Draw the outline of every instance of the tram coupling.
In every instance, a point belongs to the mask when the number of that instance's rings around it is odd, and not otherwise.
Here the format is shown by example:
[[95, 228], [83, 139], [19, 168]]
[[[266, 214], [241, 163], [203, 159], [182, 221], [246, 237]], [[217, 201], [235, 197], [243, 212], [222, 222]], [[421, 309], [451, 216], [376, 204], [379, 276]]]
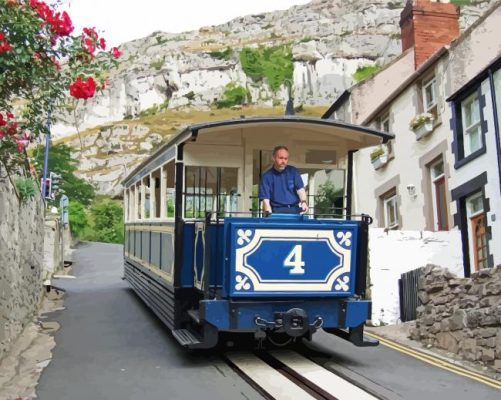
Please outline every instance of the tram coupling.
[[258, 329], [276, 331], [285, 333], [291, 337], [301, 337], [308, 333], [312, 334], [317, 330], [322, 327], [323, 321], [322, 317], [316, 316], [311, 324], [309, 322], [309, 318], [305, 310], [298, 308], [293, 308], [285, 312], [278, 312], [274, 313], [274, 321], [268, 321], [258, 316], [255, 317], [254, 322], [260, 328]]

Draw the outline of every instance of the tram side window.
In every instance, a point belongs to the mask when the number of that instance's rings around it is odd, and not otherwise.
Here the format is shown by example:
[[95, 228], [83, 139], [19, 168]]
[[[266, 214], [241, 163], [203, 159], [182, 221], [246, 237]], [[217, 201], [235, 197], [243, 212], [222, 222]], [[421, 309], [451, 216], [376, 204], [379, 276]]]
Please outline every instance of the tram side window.
[[151, 174], [150, 179], [151, 204], [151, 218], [160, 218], [161, 214], [160, 210], [161, 206], [161, 198], [160, 200], [161, 192], [160, 184], [161, 180], [161, 170], [157, 169]]
[[150, 177], [145, 177], [147, 178], [143, 178], [141, 192], [145, 194], [144, 195], [142, 207], [142, 213], [143, 211], [142, 218], [145, 219], [149, 219], [151, 214], [151, 203], [150, 182]]
[[142, 203], [141, 184], [139, 183], [138, 182], [135, 186], [135, 213], [135, 220], [137, 220], [141, 219], [142, 215], [141, 209], [142, 205]]
[[163, 195], [161, 201], [162, 206], [161, 215], [162, 218], [175, 218], [175, 162], [176, 161], [172, 160], [162, 167], [161, 182], [161, 191]]
[[184, 201], [184, 214], [185, 218], [204, 218], [207, 212], [219, 212], [221, 217], [227, 216], [237, 211], [238, 201], [238, 168], [232, 168], [187, 166], [186, 171]]

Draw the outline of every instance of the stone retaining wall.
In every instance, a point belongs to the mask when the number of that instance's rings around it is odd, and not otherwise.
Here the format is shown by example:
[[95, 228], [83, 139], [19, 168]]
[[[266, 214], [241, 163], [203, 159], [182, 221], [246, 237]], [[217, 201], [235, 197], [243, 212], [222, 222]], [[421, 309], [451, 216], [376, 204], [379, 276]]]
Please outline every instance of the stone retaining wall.
[[424, 268], [418, 285], [419, 295], [422, 305], [418, 307], [417, 312], [416, 328], [411, 331], [411, 339], [419, 340], [426, 344], [447, 350], [458, 355], [467, 360], [492, 368], [497, 372], [501, 372], [501, 265], [491, 269], [485, 269], [473, 274], [468, 278], [458, 278], [448, 271], [433, 265], [429, 265]]
[[0, 175], [0, 359], [2, 357], [27, 323], [31, 320], [39, 305], [41, 299], [42, 289], [41, 277], [43, 262], [44, 220], [43, 204], [39, 196], [23, 204], [20, 203], [13, 185], [5, 175], [5, 171], [1, 170]]

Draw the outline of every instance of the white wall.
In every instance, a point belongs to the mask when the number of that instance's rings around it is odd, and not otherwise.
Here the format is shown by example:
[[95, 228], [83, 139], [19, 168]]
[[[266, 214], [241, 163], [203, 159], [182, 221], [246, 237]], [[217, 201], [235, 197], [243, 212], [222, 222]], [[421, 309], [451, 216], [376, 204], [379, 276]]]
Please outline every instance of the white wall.
[[435, 264], [445, 268], [458, 276], [463, 277], [463, 268], [460, 231], [456, 229], [445, 232], [413, 231], [392, 231], [386, 232], [379, 228], [371, 228], [369, 232], [370, 262], [370, 271], [372, 298], [372, 322], [377, 325], [381, 323], [394, 324], [398, 322], [400, 316], [398, 280], [403, 273], [431, 264]]

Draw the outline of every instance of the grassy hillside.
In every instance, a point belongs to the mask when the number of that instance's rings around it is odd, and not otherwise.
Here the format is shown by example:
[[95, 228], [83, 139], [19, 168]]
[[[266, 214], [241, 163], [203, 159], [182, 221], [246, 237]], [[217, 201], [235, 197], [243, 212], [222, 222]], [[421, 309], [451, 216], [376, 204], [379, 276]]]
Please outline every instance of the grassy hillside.
[[[80, 139], [115, 126], [127, 126], [131, 128], [138, 126], [143, 126], [148, 127], [151, 133], [158, 133], [164, 138], [178, 132], [188, 125], [202, 122], [224, 120], [232, 118], [238, 118], [243, 115], [248, 117], [255, 116], [280, 115], [284, 114], [284, 106], [270, 107], [258, 107], [251, 106], [238, 109], [215, 109], [207, 111], [193, 110], [189, 109], [183, 110], [173, 110], [169, 109], [152, 115], [148, 115], [132, 119], [117, 121], [109, 124], [87, 129], [80, 133]], [[326, 111], [326, 106], [303, 106], [301, 110], [296, 114], [302, 116], [319, 117]], [[57, 143], [68, 143], [80, 141], [77, 133], [76, 133], [54, 141]]]

